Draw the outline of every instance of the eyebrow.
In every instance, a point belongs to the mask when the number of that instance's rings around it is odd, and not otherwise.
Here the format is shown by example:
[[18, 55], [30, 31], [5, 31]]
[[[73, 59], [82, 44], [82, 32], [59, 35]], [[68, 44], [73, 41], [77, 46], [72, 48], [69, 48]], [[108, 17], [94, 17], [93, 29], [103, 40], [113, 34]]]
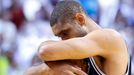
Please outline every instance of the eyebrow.
[[[63, 27], [65, 28], [59, 29], [58, 30], [59, 26], [58, 28], [56, 24], [53, 28], [57, 27], [56, 28], [56, 31], [55, 36], [56, 36], [60, 33], [65, 30], [68, 30], [70, 28], [65, 26]], [[60, 31], [59, 32], [59, 30], [60, 30]]]

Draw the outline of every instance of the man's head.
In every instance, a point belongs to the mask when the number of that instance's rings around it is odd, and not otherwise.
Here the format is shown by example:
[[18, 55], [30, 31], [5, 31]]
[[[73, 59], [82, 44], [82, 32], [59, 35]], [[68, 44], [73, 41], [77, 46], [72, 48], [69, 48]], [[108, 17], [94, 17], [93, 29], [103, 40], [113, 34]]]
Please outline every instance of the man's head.
[[86, 21], [86, 17], [87, 17], [81, 5], [78, 3], [74, 1], [61, 1], [58, 3], [57, 4], [53, 11], [51, 15], [51, 18], [50, 23], [54, 32], [54, 34], [62, 38], [63, 39], [67, 39], [75, 37], [80, 37], [86, 35], [87, 33], [85, 29]]

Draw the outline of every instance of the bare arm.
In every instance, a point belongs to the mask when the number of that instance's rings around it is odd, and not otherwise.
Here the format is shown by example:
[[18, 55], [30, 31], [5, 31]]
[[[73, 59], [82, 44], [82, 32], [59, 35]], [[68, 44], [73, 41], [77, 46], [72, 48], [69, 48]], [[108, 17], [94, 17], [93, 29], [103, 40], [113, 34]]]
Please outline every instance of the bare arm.
[[[89, 55], [92, 56], [97, 55], [99, 51], [101, 51], [100, 49], [95, 42], [91, 40], [90, 43], [86, 41], [88, 40], [81, 38], [73, 38], [75, 39], [65, 40], [67, 41], [54, 42], [50, 44], [46, 45], [43, 45], [40, 49], [39, 53], [39, 57], [43, 60], [48, 61], [58, 60], [71, 59], [81, 59], [89, 57]], [[90, 49], [94, 50], [91, 52], [89, 52], [89, 48]], [[94, 47], [95, 46], [97, 47]]]
[[74, 74], [81, 75], [87, 75], [85, 72], [78, 68], [73, 66], [75, 64], [72, 64], [66, 61], [67, 62], [63, 61], [52, 61], [54, 62], [50, 62], [46, 63], [48, 64], [48, 67], [45, 63], [39, 64], [41, 65], [34, 66], [28, 69], [24, 74], [25, 75], [76, 75]]
[[123, 40], [119, 40], [120, 38], [120, 36], [115, 32], [111, 30], [98, 30], [93, 32], [92, 32], [86, 36], [81, 38], [75, 38], [63, 41], [58, 42], [54, 42], [50, 44], [46, 45], [43, 45], [40, 47], [39, 56], [42, 60], [49, 61], [61, 60], [68, 59], [80, 59], [87, 58], [87, 57], [99, 55], [104, 56], [108, 54], [110, 54], [114, 52], [115, 50], [120, 49], [121, 44], [119, 43]]

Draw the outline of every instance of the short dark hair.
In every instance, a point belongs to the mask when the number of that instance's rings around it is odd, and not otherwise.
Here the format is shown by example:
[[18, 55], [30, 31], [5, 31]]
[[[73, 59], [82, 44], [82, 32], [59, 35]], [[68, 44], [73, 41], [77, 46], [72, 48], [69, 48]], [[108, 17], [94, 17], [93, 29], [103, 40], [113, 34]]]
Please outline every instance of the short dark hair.
[[84, 11], [82, 7], [78, 2], [71, 0], [72, 1], [68, 0], [69, 1], [65, 0], [67, 1], [61, 1], [57, 3], [51, 15], [50, 24], [52, 26], [57, 23], [58, 20], [61, 19], [74, 19], [74, 15], [77, 13], [81, 13], [84, 12]]

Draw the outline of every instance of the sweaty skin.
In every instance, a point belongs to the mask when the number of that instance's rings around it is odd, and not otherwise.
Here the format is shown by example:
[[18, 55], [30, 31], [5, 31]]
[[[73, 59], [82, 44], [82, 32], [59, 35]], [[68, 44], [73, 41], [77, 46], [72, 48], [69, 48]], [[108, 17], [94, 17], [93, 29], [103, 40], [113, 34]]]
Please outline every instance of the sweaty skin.
[[102, 70], [105, 74], [110, 75], [121, 75], [125, 74], [126, 68], [127, 68], [128, 60], [128, 54], [126, 45], [123, 39], [118, 32], [115, 31], [111, 29], [99, 29], [101, 30], [96, 30], [90, 33], [84, 37], [80, 38], [73, 38], [71, 39], [58, 42], [53, 42], [52, 44], [42, 45], [39, 52], [40, 53], [40, 57], [42, 60], [49, 61], [61, 60], [70, 59], [82, 59], [87, 58], [93, 56], [95, 57], [100, 56], [104, 58], [106, 60], [100, 65], [98, 65]]
[[72, 66], [73, 65], [69, 65], [71, 64], [67, 62], [69, 61], [60, 61], [60, 63], [58, 62], [50, 62], [46, 65], [47, 64], [43, 63], [37, 66], [34, 66], [28, 69], [24, 74], [25, 75], [88, 75], [80, 69], [80, 68]]
[[[129, 58], [128, 55], [127, 47], [125, 43], [125, 42], [119, 33], [114, 30], [110, 29], [106, 29], [98, 28], [93, 27], [94, 30], [93, 30], [86, 35], [87, 36], [82, 37], [72, 38], [67, 40], [57, 41], [47, 41], [42, 43], [39, 49], [39, 56], [42, 60], [49, 61], [66, 60], [73, 60], [76, 62], [77, 62], [76, 59], [82, 59], [90, 57], [94, 57], [95, 61], [100, 69], [107, 75], [124, 75], [126, 71], [127, 65], [129, 60], [127, 59]], [[50, 70], [53, 70], [53, 72], [55, 72], [59, 73], [59, 75], [62, 75], [61, 72], [63, 72], [63, 75], [67, 73], [69, 73], [68, 75], [74, 75], [72, 74], [72, 69], [69, 69], [61, 67], [64, 65], [60, 65], [55, 67], [59, 70], [60, 70], [60, 72], [55, 69], [52, 68], [56, 68], [52, 66], [51, 69], [49, 70], [42, 70], [44, 73], [40, 74], [38, 72], [38, 75], [46, 75], [45, 72], [48, 73], [53, 73]], [[96, 24], [94, 22], [90, 21], [89, 22], [88, 24], [93, 25], [95, 26]], [[68, 62], [63, 63], [72, 67], [73, 64], [68, 64]], [[37, 73], [38, 71], [35, 69], [31, 70]], [[82, 74], [79, 73], [75, 75], [82, 75]], [[35, 75], [33, 74], [24, 74], [27, 75]], [[65, 70], [67, 69], [67, 71], [65, 73], [64, 69]], [[100, 58], [103, 58], [103, 62], [101, 61], [102, 59]], [[58, 64], [54, 64], [52, 65], [57, 65]], [[54, 74], [49, 74], [49, 75], [53, 75]], [[87, 75], [88, 74], [83, 74], [83, 75]], [[77, 66], [80, 67], [81, 69], [81, 66]], [[78, 71], [78, 68], [74, 68], [77, 69]], [[61, 63], [59, 62], [58, 62], [59, 64]], [[43, 68], [43, 67], [44, 66], [40, 67]], [[82, 70], [81, 73], [83, 73]], [[29, 70], [28, 72], [30, 72]], [[51, 67], [51, 64], [50, 65]], [[82, 69], [83, 71], [83, 68]]]
[[[45, 61], [50, 61], [67, 60], [74, 60], [74, 62], [78, 62], [75, 60], [81, 60], [85, 58], [94, 57], [95, 61], [96, 62], [98, 67], [107, 75], [124, 75], [126, 71], [129, 59], [128, 54], [127, 47], [124, 40], [123, 39], [119, 33], [112, 29], [106, 29], [98, 28], [97, 24], [92, 21], [88, 19], [86, 21], [87, 26], [86, 28], [90, 30], [86, 36], [82, 37], [73, 38], [69, 39], [60, 41], [47, 41], [42, 43], [39, 49], [39, 53], [38, 54], [40, 58], [41, 59]], [[42, 70], [42, 71], [52, 73], [52, 71], [55, 72], [59, 73], [63, 72], [63, 75], [67, 73], [65, 72], [70, 73], [67, 75], [75, 75], [69, 67], [69, 68], [70, 69], [66, 68], [61, 67], [64, 65], [60, 65], [55, 67], [59, 70], [60, 70], [60, 72], [55, 69], [52, 68], [56, 68], [52, 66], [51, 69], [53, 71], [46, 70]], [[74, 67], [73, 64], [69, 64], [68, 62], [63, 63], [70, 66], [78, 70], [78, 68]], [[80, 74], [78, 71], [76, 75], [82, 75], [82, 71], [81, 72]], [[56, 31], [54, 31], [56, 35], [58, 35]], [[56, 30], [57, 28], [55, 29], [53, 26], [53, 30]], [[34, 68], [33, 70], [36, 72], [37, 72]], [[43, 75], [43, 74], [39, 74], [38, 72], [38, 75]], [[28, 75], [33, 75], [31, 74], [25, 74]], [[101, 61], [102, 59], [103, 57], [103, 62]], [[81, 68], [81, 66], [78, 66], [77, 64], [77, 66]], [[58, 64], [54, 64], [52, 65], [56, 65]], [[84, 75], [88, 75], [87, 74], [83, 74]], [[51, 63], [50, 65], [47, 66], [51, 66]], [[61, 63], [59, 62], [58, 62], [59, 64]], [[63, 71], [66, 70], [67, 69], [67, 71]], [[84, 70], [83, 68], [81, 69]], [[52, 75], [54, 74], [49, 74]], [[66, 26], [67, 28], [67, 25]], [[88, 26], [89, 25], [91, 26]], [[42, 67], [43, 69], [43, 66]], [[74, 74], [71, 74], [72, 73]]]
[[[69, 18], [65, 18], [57, 19], [57, 22], [52, 27], [52, 29], [55, 35], [60, 37], [64, 40], [60, 41], [49, 41], [43, 42], [39, 48], [38, 55], [41, 60], [45, 61], [48, 67], [40, 66], [40, 64], [38, 68], [38, 66], [34, 67], [27, 71], [25, 75], [35, 75], [33, 74], [37, 73], [36, 75], [81, 75], [86, 75], [87, 69], [88, 68], [86, 64], [85, 66], [86, 63], [83, 63], [83, 59], [92, 57], [94, 58], [97, 65], [106, 75], [124, 75], [126, 71], [128, 63], [129, 60], [127, 47], [125, 42], [119, 33], [112, 29], [104, 29], [100, 27], [84, 13], [80, 12], [73, 15], [74, 17], [72, 21], [69, 20]], [[30, 74], [30, 73], [32, 72], [36, 72], [32, 74]], [[61, 60], [63, 61], [64, 59], [64, 62], [61, 62]], [[49, 73], [50, 74], [45, 74], [45, 73]]]

